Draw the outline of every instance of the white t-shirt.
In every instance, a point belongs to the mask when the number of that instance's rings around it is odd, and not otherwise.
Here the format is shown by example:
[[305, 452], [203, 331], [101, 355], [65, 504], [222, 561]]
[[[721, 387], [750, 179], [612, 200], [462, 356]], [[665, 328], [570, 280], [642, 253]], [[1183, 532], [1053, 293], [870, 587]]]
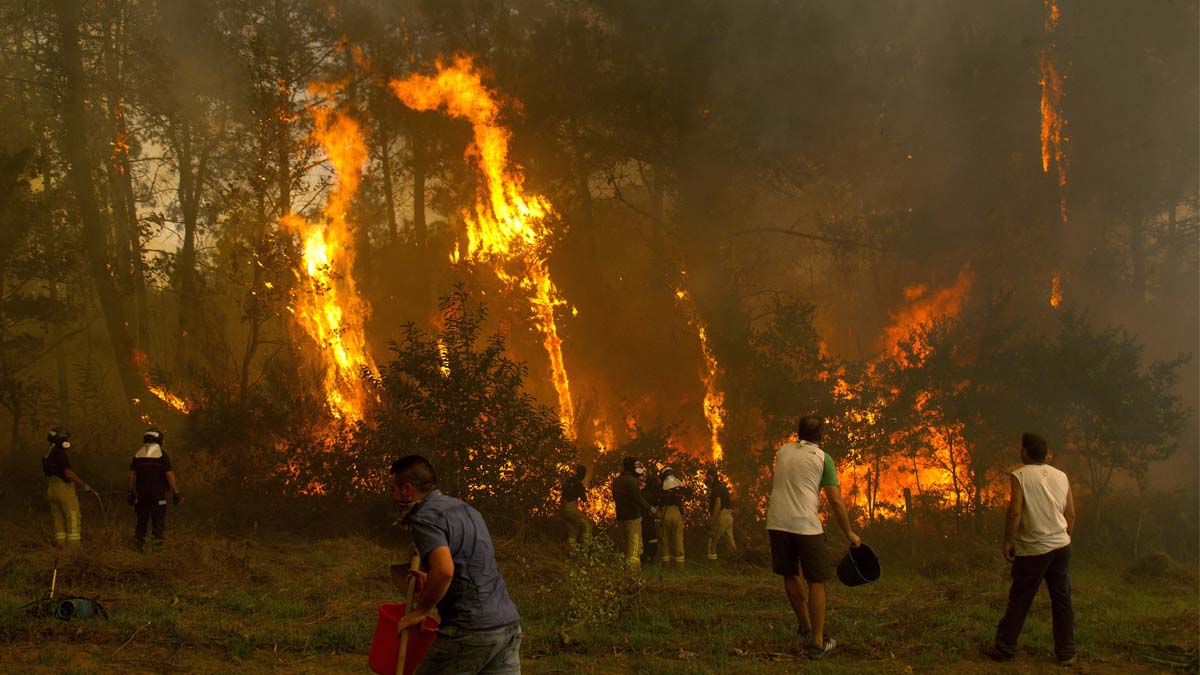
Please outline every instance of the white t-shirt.
[[822, 534], [824, 530], [819, 515], [820, 494], [821, 486], [838, 484], [835, 467], [831, 457], [815, 444], [807, 441], [800, 441], [782, 446], [777, 453], [767, 516], [767, 529], [806, 535]]
[[1016, 555], [1023, 556], [1041, 555], [1066, 546], [1071, 542], [1064, 513], [1069, 486], [1067, 474], [1047, 464], [1031, 464], [1023, 466], [1012, 473], [1021, 485], [1023, 498], [1023, 507], [1020, 525], [1014, 543]]

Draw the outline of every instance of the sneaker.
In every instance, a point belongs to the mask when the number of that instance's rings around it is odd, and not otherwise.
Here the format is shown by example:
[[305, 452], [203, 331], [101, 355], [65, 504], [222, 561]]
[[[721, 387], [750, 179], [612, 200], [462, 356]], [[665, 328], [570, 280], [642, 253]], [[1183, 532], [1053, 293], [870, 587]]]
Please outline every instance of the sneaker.
[[808, 653], [809, 658], [814, 660], [821, 659], [834, 650], [837, 644], [834, 639], [827, 637], [824, 640], [824, 644], [820, 647], [810, 646]]
[[1058, 665], [1065, 667], [1071, 667], [1075, 666], [1077, 662], [1077, 658], [1074, 655], [1068, 658], [1058, 658]]
[[812, 632], [811, 628], [806, 630], [802, 628], [797, 628], [797, 637], [802, 645], [807, 645], [811, 643]]
[[979, 652], [983, 655], [997, 662], [1006, 662], [1015, 660], [1015, 656], [1001, 651], [994, 643], [986, 643], [979, 646]]

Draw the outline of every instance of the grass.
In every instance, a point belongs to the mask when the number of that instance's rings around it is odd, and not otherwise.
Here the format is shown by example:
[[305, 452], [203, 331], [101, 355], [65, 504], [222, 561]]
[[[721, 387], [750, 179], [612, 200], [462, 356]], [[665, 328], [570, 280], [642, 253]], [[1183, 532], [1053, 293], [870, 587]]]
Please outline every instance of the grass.
[[[37, 533], [5, 525], [0, 534], [8, 544], [0, 554], [0, 673], [363, 673], [374, 625], [376, 604], [397, 599], [387, 566], [404, 555], [365, 538], [352, 536], [316, 541], [229, 538], [174, 531], [164, 552], [142, 555], [127, 549], [125, 529], [114, 526], [87, 533], [86, 554], [60, 562], [59, 592], [101, 597], [111, 619], [70, 622], [27, 617], [20, 606], [46, 592], [54, 555]], [[523, 667], [526, 673], [779, 673], [803, 670], [818, 673], [881, 672], [1035, 673], [1053, 667], [1048, 600], [1042, 592], [1022, 635], [1021, 658], [1000, 667], [976, 655], [975, 646], [990, 639], [1006, 598], [1006, 565], [996, 557], [961, 551], [932, 552], [918, 565], [895, 564], [884, 552], [885, 576], [879, 583], [852, 589], [833, 582], [830, 587], [829, 631], [842, 645], [827, 661], [807, 662], [794, 642], [795, 625], [778, 580], [762, 564], [690, 562], [684, 570], [647, 567], [640, 587], [622, 581], [619, 569], [611, 572], [623, 611], [614, 622], [563, 629], [567, 591], [565, 546], [551, 541], [499, 541], [497, 547], [506, 579], [524, 620]], [[1200, 630], [1200, 598], [1193, 565], [1159, 579], [1145, 569], [1130, 579], [1119, 566], [1077, 560], [1073, 570], [1082, 673], [1195, 672]]]

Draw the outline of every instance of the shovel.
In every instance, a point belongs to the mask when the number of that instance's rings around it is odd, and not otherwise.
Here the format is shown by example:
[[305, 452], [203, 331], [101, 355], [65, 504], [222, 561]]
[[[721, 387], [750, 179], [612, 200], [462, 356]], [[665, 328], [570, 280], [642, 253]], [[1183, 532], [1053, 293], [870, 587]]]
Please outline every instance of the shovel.
[[[419, 553], [414, 551], [411, 562], [407, 568], [401, 564], [391, 564], [390, 569], [392, 581], [397, 588], [404, 587], [405, 591], [404, 610], [406, 616], [410, 610], [413, 603], [416, 581], [416, 576], [408, 574], [409, 571], [419, 571], [421, 559]], [[403, 675], [408, 648], [409, 630], [405, 629], [399, 636], [399, 650], [395, 673], [399, 675]]]

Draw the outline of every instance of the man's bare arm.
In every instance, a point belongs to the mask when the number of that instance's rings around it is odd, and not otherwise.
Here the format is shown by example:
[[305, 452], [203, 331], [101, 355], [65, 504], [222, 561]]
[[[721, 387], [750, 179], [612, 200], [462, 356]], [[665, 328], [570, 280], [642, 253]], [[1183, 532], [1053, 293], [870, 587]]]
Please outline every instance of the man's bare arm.
[[1072, 489], [1069, 485], [1066, 497], [1066, 501], [1064, 509], [1064, 514], [1067, 524], [1067, 531], [1068, 535], [1073, 535], [1076, 519], [1076, 512]]
[[445, 595], [451, 584], [455, 568], [451, 554], [448, 547], [441, 546], [432, 550], [428, 556], [429, 567], [424, 585], [412, 609], [412, 613], [421, 616], [428, 614]]
[[1006, 515], [1006, 524], [1002, 549], [1002, 554], [1006, 560], [1011, 562], [1015, 556], [1015, 538], [1019, 529], [1023, 507], [1023, 492], [1019, 481], [1016, 476], [1010, 476], [1010, 500]]
[[839, 526], [845, 534], [854, 548], [861, 544], [861, 539], [854, 531], [851, 525], [847, 509], [839, 487], [838, 485], [826, 485], [822, 489], [833, 512], [836, 520]]
[[90, 491], [91, 489], [74, 471], [68, 468], [64, 470], [63, 475], [67, 478], [69, 482], [74, 484], [86, 491]]

